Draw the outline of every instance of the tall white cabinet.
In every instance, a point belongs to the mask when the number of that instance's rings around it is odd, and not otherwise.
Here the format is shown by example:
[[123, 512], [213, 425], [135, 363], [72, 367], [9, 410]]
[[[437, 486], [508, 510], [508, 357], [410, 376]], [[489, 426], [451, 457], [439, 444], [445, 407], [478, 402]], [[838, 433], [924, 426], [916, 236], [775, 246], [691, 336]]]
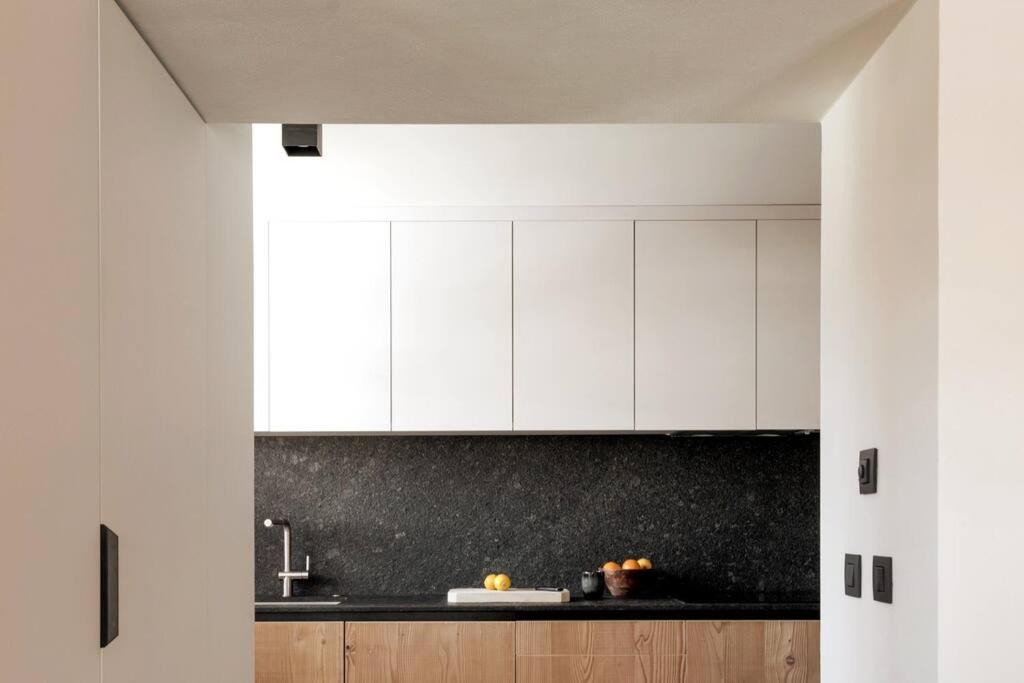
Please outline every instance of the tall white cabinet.
[[820, 222], [807, 220], [758, 221], [757, 318], [758, 323], [757, 404], [757, 425], [759, 429], [818, 429], [820, 420], [819, 384], [820, 276]]
[[[47, 130], [47, 144], [12, 135], [0, 161], [0, 291], [4, 291], [0, 403], [0, 516], [6, 521], [0, 575], [0, 680], [6, 682], [114, 683], [253, 680], [253, 610], [251, 580], [216, 581], [212, 578], [253, 576], [252, 282], [251, 126], [205, 123], [113, 0], [52, 6], [45, 3], [0, 3], [4, 58], [34, 64], [31, 73], [4, 68], [4, 81], [22, 96], [0, 106], [5, 128]], [[117, 586], [109, 612], [101, 606], [100, 524], [117, 533]], [[119, 635], [101, 649], [101, 617], [118, 619]]]
[[391, 271], [392, 303], [392, 429], [399, 431], [509, 431], [512, 427], [512, 223], [507, 221], [392, 222]]
[[391, 425], [390, 357], [390, 223], [374, 222], [272, 223], [269, 230], [268, 323], [269, 344], [269, 428], [273, 431], [387, 431]]
[[513, 370], [514, 424], [516, 430], [620, 430], [633, 429], [633, 221], [518, 221], [514, 223]]
[[636, 428], [640, 430], [752, 430], [756, 424], [756, 398], [754, 382], [756, 370], [756, 242], [754, 221], [637, 221], [636, 232]]

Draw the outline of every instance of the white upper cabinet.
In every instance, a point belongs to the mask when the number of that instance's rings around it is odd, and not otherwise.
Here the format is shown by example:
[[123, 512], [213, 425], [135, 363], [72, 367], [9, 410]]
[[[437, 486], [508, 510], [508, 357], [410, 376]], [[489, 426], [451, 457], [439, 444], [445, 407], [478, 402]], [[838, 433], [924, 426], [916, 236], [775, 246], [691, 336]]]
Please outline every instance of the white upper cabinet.
[[393, 429], [421, 431], [507, 431], [512, 430], [512, 222], [464, 222], [393, 222], [392, 227], [392, 349]]
[[756, 242], [754, 221], [640, 221], [636, 222], [636, 429], [641, 430], [740, 430], [755, 428], [756, 324]]
[[266, 348], [265, 385], [256, 413], [270, 416], [256, 427], [273, 432], [454, 431], [560, 431], [795, 430], [819, 428], [820, 229], [818, 220], [431, 220], [335, 222], [271, 222], [256, 261], [266, 263], [257, 282], [257, 309], [266, 311], [257, 348]]
[[633, 221], [516, 221], [513, 228], [513, 278], [514, 428], [518, 430], [632, 430], [633, 424]]
[[818, 221], [795, 220], [791, 221], [759, 221], [757, 225], [758, 237], [758, 287], [757, 318], [758, 322], [757, 425], [758, 429], [818, 429], [820, 424], [819, 369], [820, 289], [820, 225]]
[[272, 223], [269, 229], [269, 423], [271, 431], [385, 431], [390, 429], [390, 289], [389, 224], [385, 222], [303, 223]]

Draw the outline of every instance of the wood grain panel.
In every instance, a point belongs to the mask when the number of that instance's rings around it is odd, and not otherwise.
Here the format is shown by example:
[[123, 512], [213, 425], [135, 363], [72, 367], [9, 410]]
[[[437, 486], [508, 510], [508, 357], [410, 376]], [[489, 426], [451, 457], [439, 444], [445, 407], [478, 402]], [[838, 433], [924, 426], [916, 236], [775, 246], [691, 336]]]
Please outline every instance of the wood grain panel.
[[347, 683], [512, 683], [515, 678], [515, 625], [511, 622], [378, 622], [374, 623], [348, 623], [345, 632], [345, 670]]
[[726, 643], [728, 622], [687, 622], [686, 626], [687, 650], [690, 666], [687, 672], [686, 683], [717, 683], [725, 681], [726, 659]]
[[795, 622], [773, 621], [766, 623], [765, 638], [765, 664], [766, 680], [772, 683], [820, 683], [820, 621], [799, 621]]
[[685, 629], [683, 621], [538, 621], [517, 623], [517, 655], [580, 655], [603, 656], [615, 655], [648, 656], [674, 656], [685, 654]]
[[755, 621], [713, 622], [709, 621], [690, 621], [686, 625], [687, 659], [686, 683], [816, 683], [820, 681], [819, 622]]
[[682, 655], [657, 656], [601, 655], [558, 655], [554, 656], [521, 656], [516, 659], [516, 683], [684, 683], [686, 668], [686, 657]]
[[766, 622], [754, 621], [730, 622], [726, 628], [726, 681], [746, 682], [763, 681], [766, 668], [765, 640]]
[[340, 622], [261, 622], [256, 624], [255, 633], [255, 683], [341, 683], [343, 679], [342, 656], [344, 625]]

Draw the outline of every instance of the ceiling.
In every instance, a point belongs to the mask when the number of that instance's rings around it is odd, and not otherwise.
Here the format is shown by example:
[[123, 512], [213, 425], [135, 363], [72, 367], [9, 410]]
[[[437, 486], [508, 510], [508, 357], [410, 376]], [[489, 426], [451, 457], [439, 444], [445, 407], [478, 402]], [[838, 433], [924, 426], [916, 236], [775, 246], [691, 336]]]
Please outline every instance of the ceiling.
[[213, 122], [462, 123], [514, 123], [818, 121], [908, 8], [910, 0], [377, 0], [120, 0], [121, 5], [206, 120]]

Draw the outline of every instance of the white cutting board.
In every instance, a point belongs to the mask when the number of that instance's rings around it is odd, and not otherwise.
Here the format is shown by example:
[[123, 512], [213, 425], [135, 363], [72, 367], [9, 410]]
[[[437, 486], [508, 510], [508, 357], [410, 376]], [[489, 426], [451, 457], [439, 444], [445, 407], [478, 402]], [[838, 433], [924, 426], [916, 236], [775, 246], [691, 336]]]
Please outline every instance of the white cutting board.
[[560, 603], [570, 602], [569, 590], [547, 591], [523, 588], [514, 588], [504, 591], [488, 590], [484, 588], [454, 588], [449, 590], [447, 599], [449, 603]]

